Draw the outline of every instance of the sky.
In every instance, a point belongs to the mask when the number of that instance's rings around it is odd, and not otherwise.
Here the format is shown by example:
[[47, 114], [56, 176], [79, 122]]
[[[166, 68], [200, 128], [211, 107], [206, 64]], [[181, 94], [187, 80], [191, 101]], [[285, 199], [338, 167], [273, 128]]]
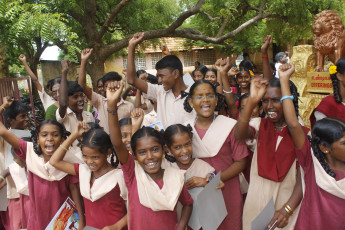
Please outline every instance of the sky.
[[56, 46], [50, 46], [49, 48], [48, 46], [42, 54], [40, 59], [43, 60], [58, 60], [58, 57], [60, 49]]

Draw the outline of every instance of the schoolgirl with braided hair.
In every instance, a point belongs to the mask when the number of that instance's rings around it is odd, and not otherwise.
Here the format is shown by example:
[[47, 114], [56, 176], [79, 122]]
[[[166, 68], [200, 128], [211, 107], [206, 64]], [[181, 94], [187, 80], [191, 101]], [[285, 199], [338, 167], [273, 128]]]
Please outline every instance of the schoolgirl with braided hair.
[[221, 172], [221, 179], [225, 185], [222, 191], [228, 214], [217, 229], [242, 229], [242, 225], [241, 221], [243, 205], [243, 199], [240, 188], [239, 175], [245, 168], [248, 153], [248, 149], [244, 142], [237, 142], [235, 139], [235, 133], [233, 128], [236, 124], [236, 120], [220, 115], [216, 115], [215, 111], [221, 106], [224, 101], [224, 96], [217, 94], [215, 88], [209, 81], [199, 80], [194, 83], [191, 87], [187, 98], [184, 104], [187, 112], [195, 111], [197, 115], [196, 119], [186, 122], [193, 128], [193, 136], [192, 140], [193, 152], [194, 157], [202, 159], [214, 168], [216, 173]]
[[[294, 111], [294, 107], [291, 99], [288, 98], [283, 101], [284, 116], [296, 150], [296, 154], [299, 164], [303, 170], [302, 184], [304, 184], [303, 197], [300, 208], [297, 221], [294, 229], [300, 230], [305, 229], [343, 229], [343, 214], [345, 210], [345, 187], [344, 183], [345, 173], [345, 122], [339, 119], [327, 117], [316, 122], [312, 130], [312, 135], [311, 142], [300, 124]], [[282, 96], [291, 95], [288, 84], [289, 73], [285, 74], [279, 73], [282, 83]], [[283, 206], [286, 212], [291, 216], [293, 209], [293, 204], [289, 201]]]
[[[55, 169], [49, 162], [50, 158], [69, 134], [63, 125], [54, 120], [47, 120], [40, 123], [37, 128], [33, 131], [32, 136], [33, 142], [27, 142], [19, 138], [9, 131], [0, 122], [0, 135], [14, 148], [14, 154], [27, 164], [27, 172], [29, 192], [29, 210], [30, 216], [28, 219], [27, 230], [45, 229], [58, 210], [68, 197], [72, 197], [77, 207], [80, 218], [79, 224], [81, 227], [85, 225], [84, 213], [76, 183], [78, 183], [78, 178], [68, 175], [62, 171]], [[71, 155], [70, 151], [67, 155]]]
[[[79, 177], [80, 191], [84, 201], [85, 211], [86, 225], [96, 228], [101, 229], [106, 227], [110, 228], [121, 229], [127, 225], [126, 209], [124, 199], [127, 199], [127, 190], [123, 178], [122, 171], [117, 168], [119, 162], [111, 142], [109, 135], [96, 123], [91, 123], [79, 122], [77, 128], [60, 146], [54, 153], [49, 161], [55, 168], [71, 175]], [[81, 139], [79, 144], [85, 164], [74, 164], [64, 160], [66, 151], [74, 141]], [[108, 160], [110, 157], [110, 164]]]
[[345, 121], [345, 57], [341, 57], [336, 63], [336, 65], [332, 65], [329, 69], [330, 75], [332, 82], [333, 90], [333, 94], [326, 97], [322, 99], [321, 103], [317, 106], [311, 115], [310, 120], [312, 128], [316, 121], [321, 119], [325, 117], [333, 117], [338, 118]]

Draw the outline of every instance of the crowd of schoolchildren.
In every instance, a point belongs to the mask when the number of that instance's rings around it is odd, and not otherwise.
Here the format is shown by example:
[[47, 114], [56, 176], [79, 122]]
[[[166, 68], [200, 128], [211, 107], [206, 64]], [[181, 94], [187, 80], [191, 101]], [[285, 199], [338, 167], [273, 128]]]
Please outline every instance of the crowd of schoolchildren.
[[[143, 40], [144, 34], [137, 32], [129, 42], [126, 78], [115, 72], [106, 73], [97, 83], [96, 91], [86, 85], [86, 68], [92, 49], [82, 50], [78, 82], [66, 80], [70, 65], [68, 61], [61, 61], [62, 69], [61, 77], [50, 81], [46, 93], [28, 66], [24, 54], [19, 57], [37, 88], [46, 112], [46, 120], [37, 125], [31, 135], [18, 135], [15, 130], [27, 130], [29, 106], [5, 96], [0, 109], [10, 129], [0, 122], [0, 188], [7, 189], [8, 208], [0, 213], [2, 228], [8, 230], [26, 229], [31, 230], [45, 229], [68, 196], [73, 200], [79, 215], [79, 229], [89, 226], [98, 229], [139, 229], [143, 230], [162, 229], [191, 229], [188, 223], [193, 210], [193, 200], [189, 191], [197, 187], [205, 187], [214, 174], [220, 173], [221, 181], [216, 189], [221, 190], [228, 213], [217, 229], [251, 229], [251, 224], [273, 197], [275, 212], [266, 229], [344, 229], [345, 191], [345, 58], [341, 58], [330, 70], [334, 93], [324, 98], [311, 117], [312, 130], [306, 129], [298, 115], [298, 95], [296, 86], [289, 80], [295, 69], [294, 64], [288, 63], [284, 54], [278, 57], [279, 64], [277, 69], [269, 62], [268, 49], [273, 39], [269, 34], [262, 44], [263, 76], [254, 76], [253, 64], [245, 59], [238, 68], [228, 58], [216, 60], [214, 70], [200, 65], [191, 73], [195, 83], [188, 88], [183, 81], [183, 67], [179, 58], [173, 55], [164, 56], [156, 65], [157, 77], [142, 71], [136, 72], [134, 59], [136, 46]], [[83, 109], [86, 98], [92, 103], [93, 114]], [[147, 126], [156, 122], [161, 122], [164, 131]]]

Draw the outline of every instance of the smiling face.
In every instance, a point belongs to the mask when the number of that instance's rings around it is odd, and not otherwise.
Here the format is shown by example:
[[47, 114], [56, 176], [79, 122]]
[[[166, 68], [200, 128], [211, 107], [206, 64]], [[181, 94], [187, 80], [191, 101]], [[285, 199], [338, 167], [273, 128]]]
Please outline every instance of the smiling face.
[[[83, 147], [82, 148], [82, 156], [84, 161], [88, 166], [91, 171], [95, 173], [102, 171], [102, 169], [106, 168], [106, 167], [109, 163], [108, 164], [107, 157], [108, 155], [100, 152], [99, 150], [95, 148], [92, 148], [85, 146]], [[110, 156], [111, 150], [111, 149], [109, 149], [109, 154]]]
[[40, 129], [38, 136], [37, 142], [39, 145], [42, 151], [44, 159], [49, 159], [60, 145], [63, 140], [59, 127], [53, 124], [47, 124], [43, 125]]
[[187, 168], [191, 165], [192, 161], [192, 140], [188, 134], [189, 133], [176, 133], [172, 138], [172, 143], [170, 147], [168, 147], [170, 152], [172, 153], [177, 161], [178, 166], [183, 168]]
[[216, 97], [214, 89], [207, 83], [202, 83], [196, 87], [192, 96], [192, 98], [189, 98], [189, 103], [191, 107], [195, 110], [198, 116], [199, 117], [206, 118], [213, 117], [214, 115], [214, 111], [216, 107], [217, 101], [217, 97]]
[[157, 71], [157, 75], [159, 80], [163, 86], [164, 90], [167, 91], [170, 89], [172, 89], [175, 85], [176, 78], [179, 77], [178, 72], [178, 70], [176, 69], [172, 71], [170, 69], [166, 68], [162, 69], [158, 69]]
[[241, 71], [237, 76], [236, 81], [237, 79], [237, 83], [242, 91], [244, 89], [247, 90], [248, 90], [250, 85], [251, 78], [249, 73], [246, 71]]
[[193, 73], [192, 77], [194, 81], [195, 82], [199, 80], [203, 79], [204, 76], [203, 75], [201, 71], [194, 71], [194, 75]]
[[127, 150], [132, 153], [132, 151], [130, 143], [132, 135], [132, 125], [128, 124], [129, 125], [124, 125], [120, 127], [122, 139], [122, 141], [126, 146]]
[[15, 119], [9, 118], [8, 120], [10, 124], [11, 128], [16, 129], [24, 130], [27, 129], [29, 121], [28, 112], [29, 111], [22, 111], [16, 115]]
[[217, 81], [217, 78], [216, 73], [215, 73], [212, 71], [207, 71], [205, 76], [205, 80], [211, 81], [210, 82], [214, 85], [215, 85]]
[[154, 137], [150, 136], [144, 136], [138, 139], [137, 138], [136, 144], [135, 157], [138, 162], [143, 169], [147, 173], [153, 178], [161, 178], [162, 175], [163, 177], [163, 171], [161, 167], [161, 165], [163, 154], [163, 149], [161, 145]]
[[264, 111], [267, 115], [270, 120], [274, 123], [282, 123], [285, 121], [284, 119], [282, 103], [281, 104], [280, 100], [282, 96], [281, 93], [281, 89], [278, 87], [268, 87], [265, 95], [262, 100], [263, 109]]
[[69, 107], [73, 112], [77, 113], [81, 113], [83, 112], [84, 104], [84, 100], [85, 96], [83, 92], [75, 92], [73, 95], [69, 96], [68, 97], [68, 103]]

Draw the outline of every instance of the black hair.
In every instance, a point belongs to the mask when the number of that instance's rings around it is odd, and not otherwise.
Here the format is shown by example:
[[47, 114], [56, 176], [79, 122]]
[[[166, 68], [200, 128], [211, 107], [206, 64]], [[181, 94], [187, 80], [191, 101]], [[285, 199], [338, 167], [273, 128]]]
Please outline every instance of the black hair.
[[140, 70], [136, 71], [137, 78], [138, 76], [139, 78], [140, 74], [144, 73], [148, 73], [144, 70]]
[[275, 59], [276, 63], [279, 63], [281, 58], [282, 58], [286, 55], [285, 52], [280, 52], [276, 54]]
[[102, 82], [103, 77], [101, 78], [99, 78], [96, 83], [97, 87], [99, 83], [101, 80], [103, 85], [103, 80]]
[[119, 127], [121, 127], [127, 125], [132, 125], [132, 121], [131, 118], [123, 118], [119, 120]]
[[188, 101], [190, 97], [191, 99], [193, 95], [196, 87], [202, 84], [209, 84], [213, 90], [218, 99], [215, 111], [220, 111], [224, 104], [225, 99], [224, 95], [217, 93], [217, 92], [214, 85], [210, 82], [206, 80], [202, 79], [201, 79], [197, 81], [190, 87], [190, 89], [189, 93], [184, 102], [184, 107], [185, 111], [189, 112], [189, 113], [193, 111], [193, 110]]
[[319, 161], [322, 166], [328, 175], [335, 177], [336, 175], [329, 166], [326, 161], [325, 154], [321, 150], [319, 146], [322, 145], [330, 148], [333, 144], [333, 143], [337, 141], [343, 137], [345, 133], [345, 121], [336, 118], [326, 117], [316, 122], [312, 129], [312, 134], [311, 145], [315, 156]]
[[[185, 126], [181, 124], [173, 124], [175, 125], [170, 125], [165, 131], [163, 136], [166, 144], [169, 149], [173, 143], [172, 142], [173, 137], [178, 133], [187, 133], [191, 140], [192, 140], [193, 137], [192, 128], [189, 124], [186, 126]], [[172, 162], [176, 162], [176, 158], [172, 155], [168, 154], [165, 154], [165, 158], [169, 161]]]
[[[249, 97], [249, 93], [245, 93], [240, 96], [238, 102], [239, 100], [238, 108], [241, 112], [241, 106], [242, 100], [247, 98]], [[265, 112], [261, 112], [263, 113], [259, 113], [259, 117], [264, 118], [265, 116]], [[259, 101], [258, 106], [259, 106], [259, 110], [262, 106], [262, 101]]]
[[107, 155], [108, 154], [108, 150], [111, 149], [111, 156], [110, 161], [111, 165], [115, 168], [117, 167], [119, 163], [118, 158], [114, 149], [109, 135], [104, 131], [102, 127], [97, 124], [97, 123], [90, 122], [87, 124], [91, 127], [89, 131], [83, 133], [82, 138], [82, 139], [79, 143], [80, 148], [84, 147], [88, 147], [92, 149], [96, 149], [97, 150], [103, 154]]
[[79, 92], [83, 92], [83, 88], [76, 82], [72, 81], [67, 81], [67, 84], [68, 96], [72, 96], [75, 93]]
[[[299, 94], [297, 88], [294, 83], [290, 80], [289, 81], [289, 85], [291, 93], [293, 97], [293, 102], [295, 109], [297, 118], [299, 116], [298, 101]], [[278, 78], [274, 78], [269, 81], [269, 86], [272, 87], [276, 87], [281, 88], [280, 81]]]
[[241, 71], [245, 71], [249, 73], [249, 76], [250, 74], [249, 70], [250, 71], [254, 72], [254, 70], [252, 62], [248, 60], [245, 60], [241, 61], [241, 62], [239, 66], [239, 70]]
[[156, 63], [155, 68], [157, 70], [162, 69], [166, 69], [164, 68], [170, 69], [171, 72], [175, 70], [176, 69], [179, 71], [180, 77], [183, 77], [183, 67], [182, 63], [178, 57], [174, 55], [167, 55], [161, 59]]
[[106, 73], [102, 78], [103, 85], [106, 85], [104, 84], [108, 81], [120, 81], [122, 80], [122, 76], [118, 73], [113, 71]]
[[53, 79], [50, 79], [47, 83], [46, 85], [46, 89], [51, 90], [52, 88], [53, 83]]
[[200, 67], [201, 63], [199, 61], [195, 61], [195, 64], [198, 64]]
[[23, 103], [19, 101], [13, 101], [10, 107], [6, 109], [7, 110], [3, 112], [5, 121], [6, 121], [7, 123], [9, 118], [14, 119], [16, 119], [16, 117], [19, 113], [23, 112], [27, 112], [30, 111], [30, 107], [26, 104]]
[[38, 155], [40, 156], [43, 153], [41, 147], [37, 141], [38, 141], [39, 133], [42, 127], [47, 124], [51, 124], [56, 126], [59, 130], [59, 132], [61, 135], [62, 140], [67, 138], [70, 134], [70, 132], [66, 131], [66, 130], [63, 124], [54, 120], [48, 119], [50, 120], [45, 120], [40, 123], [36, 128], [35, 130], [31, 131], [31, 137], [33, 144], [34, 152]]
[[204, 65], [200, 66], [193, 71], [192, 70], [192, 75], [194, 78], [194, 74], [196, 71], [200, 71], [203, 75], [203, 79], [204, 78], [206, 73], [208, 70], [209, 69], [205, 66]]
[[337, 71], [338, 72], [334, 74], [331, 74], [330, 76], [332, 81], [333, 89], [333, 94], [336, 102], [338, 103], [342, 103], [343, 98], [342, 98], [339, 85], [339, 81], [336, 75], [338, 73], [342, 74], [344, 74], [345, 72], [345, 57], [341, 57], [336, 63]]
[[243, 52], [243, 57], [249, 57], [249, 53], [245, 52], [244, 54]]
[[213, 68], [208, 68], [205, 73], [205, 77], [206, 75], [206, 73], [210, 71], [214, 73], [215, 73], [216, 77], [217, 75], [217, 69]]
[[161, 133], [153, 128], [144, 126], [135, 132], [131, 139], [131, 146], [133, 153], [133, 155], [136, 155], [136, 151], [137, 143], [138, 139], [139, 139], [146, 136], [151, 137], [153, 137], [161, 146], [163, 151], [165, 143], [164, 140], [162, 133]]
[[48, 90], [49, 89], [51, 91], [53, 86], [58, 83], [59, 85], [61, 81], [61, 77], [57, 77], [48, 81], [46, 86]]

